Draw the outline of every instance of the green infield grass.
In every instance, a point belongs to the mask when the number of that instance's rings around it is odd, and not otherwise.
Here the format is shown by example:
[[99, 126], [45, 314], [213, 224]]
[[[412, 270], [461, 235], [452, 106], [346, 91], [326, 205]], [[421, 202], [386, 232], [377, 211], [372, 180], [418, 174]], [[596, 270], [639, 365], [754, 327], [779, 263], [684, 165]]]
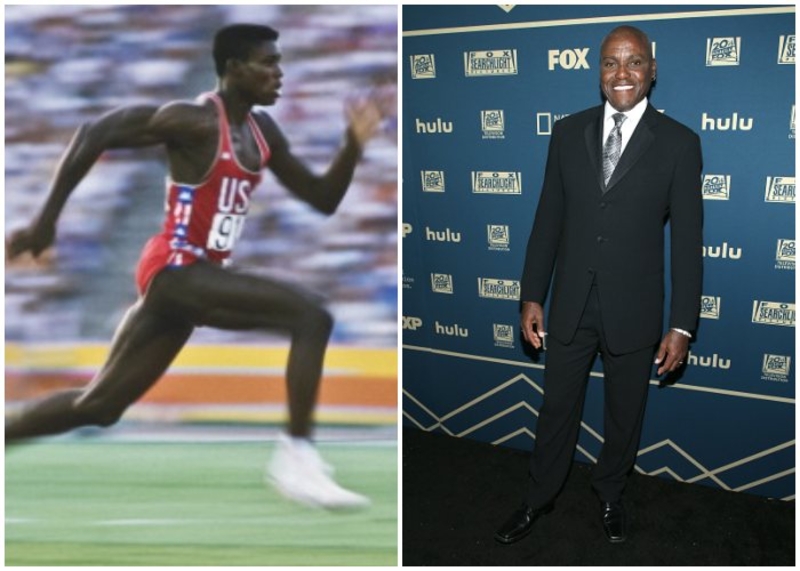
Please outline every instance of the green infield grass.
[[5, 565], [76, 566], [396, 566], [397, 562], [397, 447], [395, 442], [324, 442], [318, 445], [325, 459], [336, 467], [336, 479], [344, 486], [372, 499], [372, 507], [356, 512], [328, 512], [291, 503], [263, 482], [264, 466], [272, 450], [272, 443], [246, 442], [135, 442], [70, 438], [14, 448], [5, 455]]

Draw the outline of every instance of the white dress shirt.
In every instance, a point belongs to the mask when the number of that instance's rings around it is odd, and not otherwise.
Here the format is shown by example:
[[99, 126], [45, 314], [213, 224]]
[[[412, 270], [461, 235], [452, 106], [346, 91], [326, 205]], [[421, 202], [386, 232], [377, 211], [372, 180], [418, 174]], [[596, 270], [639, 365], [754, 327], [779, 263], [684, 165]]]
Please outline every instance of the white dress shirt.
[[[638, 103], [630, 110], [624, 113], [627, 118], [622, 124], [620, 128], [622, 138], [621, 143], [621, 152], [624, 152], [625, 148], [644, 113], [648, 104], [648, 100], [646, 96], [643, 100]], [[603, 132], [603, 141], [604, 145], [607, 138], [615, 124], [615, 122], [612, 116], [619, 112], [611, 106], [606, 100], [604, 113]]]

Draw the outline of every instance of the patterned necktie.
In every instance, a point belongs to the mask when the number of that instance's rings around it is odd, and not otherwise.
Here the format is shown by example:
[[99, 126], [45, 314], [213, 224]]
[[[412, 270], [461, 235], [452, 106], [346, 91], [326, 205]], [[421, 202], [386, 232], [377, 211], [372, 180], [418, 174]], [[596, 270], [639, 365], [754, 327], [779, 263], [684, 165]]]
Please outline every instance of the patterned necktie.
[[620, 127], [627, 117], [622, 113], [615, 113], [612, 117], [615, 123], [605, 143], [603, 151], [603, 168], [604, 180], [607, 185], [616, 166], [621, 154], [621, 134]]

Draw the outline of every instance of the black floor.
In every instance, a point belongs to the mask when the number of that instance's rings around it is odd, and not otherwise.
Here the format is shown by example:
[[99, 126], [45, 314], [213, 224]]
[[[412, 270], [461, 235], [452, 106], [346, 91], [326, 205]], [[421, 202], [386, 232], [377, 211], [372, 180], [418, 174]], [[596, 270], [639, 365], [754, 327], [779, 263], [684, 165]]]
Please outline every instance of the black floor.
[[600, 525], [597, 501], [590, 487], [590, 465], [575, 463], [554, 511], [537, 522], [531, 535], [513, 545], [500, 545], [493, 540], [494, 532], [520, 504], [526, 476], [527, 453], [413, 429], [403, 430], [403, 504], [402, 565], [407, 566], [449, 565], [498, 566], [529, 565], [747, 565], [795, 565], [795, 502], [786, 502], [633, 474], [623, 500], [629, 517], [628, 541], [621, 544], [608, 544]]

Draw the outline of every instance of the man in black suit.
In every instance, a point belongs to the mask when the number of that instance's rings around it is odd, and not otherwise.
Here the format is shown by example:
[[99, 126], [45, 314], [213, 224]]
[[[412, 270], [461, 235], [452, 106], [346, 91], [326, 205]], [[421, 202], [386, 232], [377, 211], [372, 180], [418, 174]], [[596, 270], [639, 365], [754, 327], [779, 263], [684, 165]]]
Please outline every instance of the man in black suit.
[[[635, 463], [653, 360], [660, 376], [682, 367], [699, 313], [702, 275], [702, 238], [701, 151], [699, 137], [686, 127], [656, 111], [646, 99], [657, 72], [648, 36], [636, 28], [624, 26], [612, 30], [601, 43], [600, 80], [606, 104], [572, 115], [554, 124], [542, 191], [528, 245], [522, 280], [521, 326], [525, 340], [540, 350], [548, 334], [543, 406], [538, 421], [536, 442], [530, 465], [526, 501], [494, 535], [499, 543], [513, 543], [529, 533], [534, 521], [551, 510], [571, 464], [578, 435], [588, 375], [597, 352], [603, 356], [605, 402], [604, 445], [593, 472], [592, 485], [600, 500], [602, 524], [609, 542], [620, 542], [626, 539], [626, 522], [621, 500], [627, 477]], [[672, 281], [669, 328], [663, 338], [664, 270], [664, 226], [670, 220]], [[546, 334], [543, 306], [553, 276], [551, 304]]]

